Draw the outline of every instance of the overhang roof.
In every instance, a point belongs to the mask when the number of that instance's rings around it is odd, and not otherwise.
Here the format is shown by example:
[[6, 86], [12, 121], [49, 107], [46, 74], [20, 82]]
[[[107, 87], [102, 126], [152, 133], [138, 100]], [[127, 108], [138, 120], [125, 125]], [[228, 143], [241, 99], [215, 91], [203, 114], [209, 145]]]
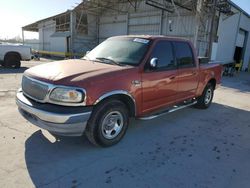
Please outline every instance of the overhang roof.
[[[123, 12], [121, 13], [126, 13], [125, 11], [121, 9], [119, 10], [116, 8], [114, 8], [114, 5], [118, 3], [129, 3], [129, 5], [135, 8], [135, 10], [138, 4], [139, 3], [144, 1], [141, 0], [83, 0], [79, 5], [74, 8], [74, 10], [78, 10], [80, 9], [85, 11], [88, 13], [99, 15], [100, 13], [106, 9], [108, 9], [112, 11]], [[43, 19], [28, 25], [22, 27], [23, 30], [28, 31], [38, 32], [39, 29], [38, 26], [41, 23], [48, 20], [54, 19], [70, 12], [72, 10], [68, 10], [68, 11]], [[166, 2], [170, 3], [172, 1], [170, 0], [161, 0], [159, 1], [161, 4], [165, 4], [163, 3]], [[182, 0], [175, 0], [175, 2], [177, 6], [182, 4]], [[188, 5], [191, 3], [184, 2], [186, 8], [187, 6], [187, 9], [191, 9], [192, 8]], [[193, 1], [188, 1], [191, 2]]]
[[39, 29], [38, 25], [43, 22], [56, 19], [56, 18], [64, 15], [69, 13], [71, 11], [69, 10], [68, 10], [64, 12], [50, 17], [43, 19], [28, 25], [22, 27], [23, 30], [25, 31], [38, 32], [39, 30]]
[[[132, 6], [136, 6], [135, 2], [142, 1], [140, 0], [83, 0], [82, 2], [73, 9], [74, 10], [80, 10], [78, 9], [84, 10], [87, 12], [98, 15], [99, 13], [105, 9], [107, 9], [120, 11], [114, 8], [114, 4], [119, 3], [125, 2], [129, 2], [131, 5]], [[56, 18], [68, 13], [72, 10], [67, 10], [67, 11], [38, 21], [28, 25], [22, 27], [23, 30], [26, 31], [38, 32], [39, 28], [38, 25], [43, 22], [49, 20], [54, 19], [52, 20], [56, 19]]]
[[[119, 10], [113, 7], [117, 3], [125, 3], [127, 2], [136, 9], [137, 5], [138, 2], [142, 2], [142, 0], [83, 0], [79, 5], [74, 8], [74, 10], [83, 10], [87, 12], [85, 13], [89, 13], [98, 15], [103, 11], [106, 9], [112, 10], [114, 11], [126, 13], [121, 9]], [[39, 28], [38, 25], [43, 22], [48, 20], [55, 19], [58, 17], [62, 16], [69, 13], [69, 12], [73, 10], [67, 10], [67, 11], [38, 21], [34, 23], [22, 27], [23, 30], [28, 31], [38, 32]], [[184, 0], [175, 0], [175, 5], [184, 8], [188, 10], [192, 10], [196, 7], [194, 7], [194, 2], [195, 4], [196, 0], [182, 1]], [[250, 18], [250, 15], [245, 11], [237, 5], [230, 0], [226, 1], [232, 6], [237, 9], [248, 17]], [[173, 1], [169, 0], [161, 0], [156, 2], [158, 2], [158, 4], [165, 4], [164, 2], [170, 3]], [[153, 2], [157, 0], [147, 0], [146, 2], [152, 1]]]
[[239, 6], [235, 4], [235, 3], [230, 0], [228, 0], [228, 3], [233, 6], [233, 7], [237, 9], [244, 14], [249, 18], [250, 18], [250, 14], [245, 11]]

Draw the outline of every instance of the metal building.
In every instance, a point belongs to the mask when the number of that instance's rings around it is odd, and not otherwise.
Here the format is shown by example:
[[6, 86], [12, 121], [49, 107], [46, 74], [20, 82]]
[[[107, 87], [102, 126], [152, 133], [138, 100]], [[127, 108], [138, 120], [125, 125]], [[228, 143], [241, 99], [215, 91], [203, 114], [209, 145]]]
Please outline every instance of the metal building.
[[[23, 27], [23, 31], [34, 31], [39, 32], [40, 50], [62, 52], [85, 52], [92, 48], [107, 38], [112, 36], [119, 35], [144, 34], [145, 35], [162, 35], [182, 37], [189, 39], [195, 44], [197, 51], [200, 56], [210, 56], [214, 59], [226, 61], [232, 61], [235, 55], [233, 51], [236, 48], [238, 40], [244, 38], [244, 43], [245, 49], [242, 50], [241, 59], [244, 59], [245, 66], [247, 66], [250, 55], [247, 50], [250, 44], [248, 37], [249, 27], [244, 25], [250, 25], [249, 16], [237, 6], [230, 1], [226, 0], [126, 0], [85, 0], [72, 10], [67, 11], [61, 14], [53, 16]], [[234, 41], [228, 45], [227, 35], [234, 35]], [[235, 24], [232, 20], [236, 20], [240, 16], [242, 24]], [[228, 27], [235, 27], [227, 31]], [[227, 34], [230, 30], [231, 34]]]
[[249, 38], [250, 30], [250, 15], [248, 14], [235, 4], [231, 2], [232, 8], [232, 12], [229, 16], [222, 14], [220, 17], [218, 27], [217, 40], [213, 44], [213, 51], [212, 58], [217, 60], [224, 61], [235, 61], [238, 63], [242, 63], [242, 70], [249, 69], [250, 63], [250, 36]]

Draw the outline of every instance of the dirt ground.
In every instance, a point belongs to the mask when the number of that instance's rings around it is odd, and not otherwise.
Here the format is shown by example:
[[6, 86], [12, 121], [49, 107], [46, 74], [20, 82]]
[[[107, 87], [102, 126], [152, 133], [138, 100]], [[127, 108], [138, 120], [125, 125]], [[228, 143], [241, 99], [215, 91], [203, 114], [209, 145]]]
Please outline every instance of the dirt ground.
[[15, 102], [15, 91], [20, 87], [22, 72], [29, 67], [45, 62], [23, 62], [21, 69], [4, 69], [0, 67], [0, 187], [53, 187], [154, 187], [175, 187], [180, 188], [185, 187], [210, 188], [248, 188], [250, 184], [250, 74], [242, 73], [233, 77], [224, 77], [222, 85], [215, 93], [214, 102], [208, 110], [200, 110], [193, 108], [187, 108], [150, 121], [131, 120], [131, 124], [125, 137], [120, 143], [112, 147], [103, 149], [92, 146], [85, 138], [79, 137], [74, 138], [60, 137], [56, 138], [45, 131], [40, 130], [24, 120], [18, 112]]

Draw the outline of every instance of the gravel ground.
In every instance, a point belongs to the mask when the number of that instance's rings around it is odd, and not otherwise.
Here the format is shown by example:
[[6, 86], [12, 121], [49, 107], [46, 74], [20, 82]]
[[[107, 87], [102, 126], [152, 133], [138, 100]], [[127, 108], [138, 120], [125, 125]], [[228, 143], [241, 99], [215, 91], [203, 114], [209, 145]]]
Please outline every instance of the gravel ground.
[[106, 149], [94, 147], [84, 138], [54, 137], [45, 131], [40, 130], [23, 119], [19, 114], [16, 107], [14, 98], [15, 92], [20, 86], [22, 72], [27, 68], [47, 61], [41, 62], [23, 62], [23, 68], [14, 70], [0, 68], [0, 176], [0, 187], [86, 187], [178, 187], [245, 188], [249, 188], [250, 182], [250, 74], [244, 73], [231, 78], [227, 77], [223, 78], [222, 86], [215, 93], [214, 104], [207, 110], [200, 110], [193, 108], [189, 108], [149, 121], [131, 120], [131, 125], [125, 137], [119, 144]]

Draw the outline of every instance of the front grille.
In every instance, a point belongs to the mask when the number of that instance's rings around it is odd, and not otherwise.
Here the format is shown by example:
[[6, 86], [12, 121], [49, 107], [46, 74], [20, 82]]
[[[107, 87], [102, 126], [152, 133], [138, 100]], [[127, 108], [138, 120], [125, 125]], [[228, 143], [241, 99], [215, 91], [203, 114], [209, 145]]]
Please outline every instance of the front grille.
[[49, 88], [49, 86], [33, 79], [31, 79], [27, 77], [23, 76], [22, 83], [22, 89], [24, 93], [25, 94], [29, 97], [30, 97], [36, 100], [43, 101], [45, 98], [48, 92]]

